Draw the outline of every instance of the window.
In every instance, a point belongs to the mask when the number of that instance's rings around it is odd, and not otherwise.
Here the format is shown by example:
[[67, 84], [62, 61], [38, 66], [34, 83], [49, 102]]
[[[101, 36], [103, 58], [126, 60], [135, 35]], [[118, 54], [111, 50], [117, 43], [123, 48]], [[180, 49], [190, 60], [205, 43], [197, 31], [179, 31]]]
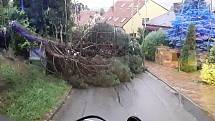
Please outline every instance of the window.
[[123, 23], [126, 19], [127, 18], [124, 18], [119, 22]]
[[128, 6], [131, 8], [133, 7], [134, 3], [132, 3]]
[[101, 17], [102, 20], [106, 19], [104, 18], [106, 17]]
[[135, 38], [137, 35], [136, 33], [131, 33], [129, 34], [130, 36]]
[[124, 3], [120, 6], [123, 7], [127, 4]]
[[116, 22], [119, 18], [118, 16], [117, 19], [116, 17], [114, 21]]
[[144, 24], [149, 21], [149, 18], [143, 18], [142, 20], [142, 24]]
[[111, 17], [110, 17], [106, 20], [109, 21], [113, 18]]

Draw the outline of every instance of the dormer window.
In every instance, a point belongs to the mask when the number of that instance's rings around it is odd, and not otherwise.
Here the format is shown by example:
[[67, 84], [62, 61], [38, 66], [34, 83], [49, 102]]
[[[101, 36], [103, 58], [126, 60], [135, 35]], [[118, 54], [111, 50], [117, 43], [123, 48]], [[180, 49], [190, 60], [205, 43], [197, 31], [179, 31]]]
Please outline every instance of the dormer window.
[[113, 18], [111, 17], [109, 17], [108, 20], [109, 21]]
[[134, 3], [131, 3], [129, 6], [131, 9], [134, 5]]
[[123, 7], [127, 4], [125, 3], [124, 3], [120, 6]]
[[124, 18], [119, 22], [123, 23], [126, 19], [127, 18]]
[[117, 22], [115, 21], [119, 20], [119, 17], [117, 17], [117, 19], [116, 17], [114, 21]]

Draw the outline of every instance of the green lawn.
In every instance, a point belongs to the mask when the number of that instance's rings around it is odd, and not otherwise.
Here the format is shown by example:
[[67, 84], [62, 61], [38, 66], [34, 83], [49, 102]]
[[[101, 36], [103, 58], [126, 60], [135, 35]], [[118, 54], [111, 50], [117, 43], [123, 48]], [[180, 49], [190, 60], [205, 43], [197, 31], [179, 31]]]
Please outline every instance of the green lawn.
[[13, 66], [5, 65], [1, 64], [0, 69], [0, 76], [1, 80], [5, 80], [8, 86], [7, 89], [2, 92], [0, 92], [0, 113], [4, 114], [13, 119], [17, 121], [30, 121], [39, 120], [48, 112], [58, 103], [60, 98], [68, 92], [69, 88], [69, 86], [63, 80], [55, 78], [55, 77], [45, 75], [44, 70], [41, 69], [35, 66], [31, 66], [26, 68], [25, 71], [19, 72], [21, 70], [18, 70], [12, 67]]

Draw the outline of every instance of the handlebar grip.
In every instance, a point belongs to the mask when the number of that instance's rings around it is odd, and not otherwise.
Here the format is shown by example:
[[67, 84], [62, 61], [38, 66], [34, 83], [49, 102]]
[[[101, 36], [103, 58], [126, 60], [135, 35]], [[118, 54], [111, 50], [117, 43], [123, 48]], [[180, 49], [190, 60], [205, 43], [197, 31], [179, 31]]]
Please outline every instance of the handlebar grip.
[[78, 121], [83, 121], [87, 119], [94, 119], [92, 118], [96, 119], [100, 119], [102, 121], [106, 121], [106, 120], [98, 116], [92, 115], [88, 116], [87, 116], [77, 120]]

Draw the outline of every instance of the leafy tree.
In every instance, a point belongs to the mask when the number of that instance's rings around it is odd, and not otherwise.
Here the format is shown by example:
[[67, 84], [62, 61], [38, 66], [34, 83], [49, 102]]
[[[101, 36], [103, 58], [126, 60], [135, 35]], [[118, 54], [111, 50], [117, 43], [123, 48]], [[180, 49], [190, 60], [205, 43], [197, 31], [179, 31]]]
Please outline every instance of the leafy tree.
[[142, 42], [145, 36], [146, 37], [149, 33], [149, 31], [141, 28], [138, 28], [138, 32], [137, 30], [138, 35], [137, 39], [140, 45], [141, 43], [142, 45]]
[[113, 45], [117, 45], [120, 47], [118, 48], [123, 48], [128, 49], [129, 45], [129, 38], [127, 34], [126, 34], [124, 30], [118, 27], [115, 27], [109, 24], [105, 23], [98, 23], [96, 24], [87, 31], [89, 34], [86, 36], [86, 40], [91, 41], [91, 42], [99, 44], [104, 43], [113, 43]]
[[[65, 42], [69, 41], [70, 29], [73, 24], [72, 23], [71, 14], [71, 10], [72, 4], [70, 0], [34, 0], [28, 1], [30, 0], [24, 0], [23, 5], [24, 3], [24, 10], [28, 16], [30, 23], [30, 25], [36, 28], [36, 32], [43, 36], [47, 36], [54, 37], [61, 42]], [[15, 0], [15, 5], [20, 6], [21, 6], [19, 0]]]
[[196, 47], [196, 40], [195, 25], [193, 24], [192, 23], [189, 27], [189, 28], [186, 40], [184, 45], [182, 49], [181, 58], [181, 70], [187, 72], [192, 72], [197, 70], [197, 62]]
[[9, 0], [0, 0], [0, 6], [1, 4], [4, 8], [5, 7], [9, 5]]
[[103, 16], [105, 12], [104, 8], [101, 8], [100, 11], [99, 11], [101, 16]]
[[146, 36], [144, 42], [143, 40], [142, 46], [143, 54], [144, 54], [146, 59], [153, 61], [155, 60], [155, 57], [156, 47], [160, 45], [168, 45], [168, 43], [165, 33], [161, 30], [157, 30], [159, 31], [154, 31], [150, 33]]
[[173, 47], [182, 47], [187, 35], [187, 31], [189, 26], [191, 23], [195, 25], [196, 27], [195, 33], [197, 41], [197, 48], [201, 50], [207, 50], [209, 44], [210, 44], [214, 45], [215, 43], [214, 42], [208, 43], [208, 39], [212, 36], [213, 37], [215, 37], [215, 17], [213, 13], [209, 10], [209, 8], [206, 3], [205, 0], [185, 0], [183, 7], [181, 10], [181, 12], [176, 14], [176, 18], [175, 21], [172, 22], [173, 27], [168, 32], [170, 43]]

